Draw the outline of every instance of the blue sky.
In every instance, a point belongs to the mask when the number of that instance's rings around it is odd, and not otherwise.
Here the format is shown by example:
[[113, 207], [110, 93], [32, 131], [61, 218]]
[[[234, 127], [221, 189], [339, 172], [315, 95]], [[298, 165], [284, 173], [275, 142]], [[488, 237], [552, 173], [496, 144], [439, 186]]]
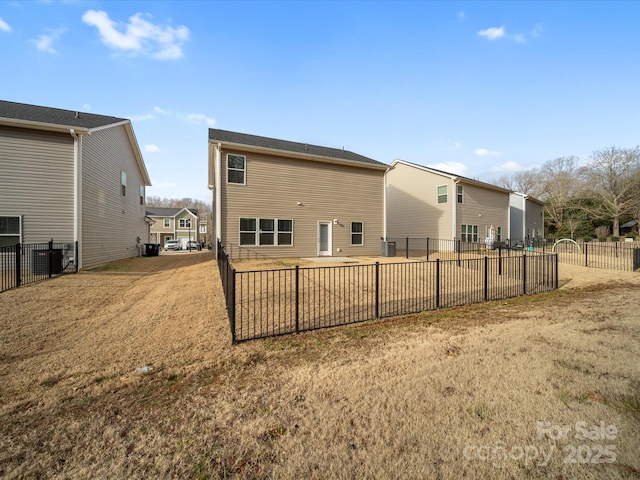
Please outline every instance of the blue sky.
[[505, 173], [531, 168], [560, 156], [576, 155], [586, 160], [593, 151], [610, 146], [633, 147], [640, 144], [640, 2], [479, 2], [354, 2], [60, 1], [0, 1], [0, 99], [130, 118], [154, 185], [147, 195], [211, 199], [207, 186], [207, 134], [210, 127], [346, 149], [388, 163], [398, 158], [489, 181]]

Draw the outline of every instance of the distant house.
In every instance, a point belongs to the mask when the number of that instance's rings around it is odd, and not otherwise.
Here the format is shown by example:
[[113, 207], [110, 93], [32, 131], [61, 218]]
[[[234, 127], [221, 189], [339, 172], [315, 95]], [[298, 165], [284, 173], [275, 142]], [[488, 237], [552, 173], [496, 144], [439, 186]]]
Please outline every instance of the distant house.
[[493, 185], [402, 160], [395, 160], [386, 175], [387, 227], [388, 238], [401, 238], [405, 237], [453, 240], [460, 240], [464, 242], [482, 242], [493, 233], [494, 241], [506, 241], [509, 224], [509, 190]]
[[372, 255], [380, 253], [380, 239], [384, 234], [384, 174], [388, 165], [349, 151], [215, 129], [209, 129], [209, 188], [213, 191], [214, 237], [220, 240], [233, 256], [249, 252], [270, 257], [341, 256]]
[[148, 226], [145, 220], [145, 187], [151, 184], [130, 120], [120, 118], [4, 101], [0, 101], [0, 221], [5, 227], [0, 230], [0, 245], [47, 242], [52, 238], [57, 242], [79, 243], [79, 251], [72, 254], [72, 259], [79, 268], [90, 267], [116, 260], [138, 255], [141, 244], [148, 239]]
[[177, 239], [181, 241], [184, 249], [188, 241], [198, 239], [199, 224], [198, 209], [174, 208], [147, 207], [146, 214], [151, 220], [150, 233], [150, 242], [164, 245], [167, 240]]
[[512, 192], [509, 199], [510, 211], [510, 218], [509, 239], [513, 241], [525, 240], [523, 241], [538, 240], [544, 238], [544, 203], [536, 198], [517, 192]]

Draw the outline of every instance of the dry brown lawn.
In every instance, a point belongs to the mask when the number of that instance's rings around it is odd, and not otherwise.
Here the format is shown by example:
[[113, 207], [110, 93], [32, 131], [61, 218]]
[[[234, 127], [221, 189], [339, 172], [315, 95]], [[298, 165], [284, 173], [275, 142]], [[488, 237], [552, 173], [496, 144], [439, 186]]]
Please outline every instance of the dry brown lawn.
[[217, 270], [209, 252], [177, 254], [135, 259], [0, 293], [0, 476], [8, 478], [453, 478], [638, 478], [640, 474], [640, 274], [560, 265], [561, 291], [253, 342], [232, 346]]

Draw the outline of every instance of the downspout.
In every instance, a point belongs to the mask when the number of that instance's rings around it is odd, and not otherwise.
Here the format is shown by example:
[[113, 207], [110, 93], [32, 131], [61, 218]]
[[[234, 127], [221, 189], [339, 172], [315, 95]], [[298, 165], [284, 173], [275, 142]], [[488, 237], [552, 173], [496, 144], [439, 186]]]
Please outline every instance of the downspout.
[[215, 187], [215, 210], [214, 208], [215, 219], [216, 237], [218, 241], [222, 241], [221, 236], [221, 165], [221, 152], [222, 144], [218, 142], [215, 148], [214, 158], [215, 164], [214, 163]]
[[384, 171], [383, 194], [383, 238], [385, 242], [387, 239], [387, 172], [390, 170], [388, 169]]
[[82, 226], [82, 163], [81, 159], [82, 155], [82, 136], [77, 134], [73, 128], [69, 132], [72, 137], [74, 142], [74, 151], [73, 155], [74, 159], [73, 163], [74, 167], [74, 220], [73, 224], [74, 250], [74, 266], [79, 270], [82, 266], [82, 257], [75, 249], [76, 241], [78, 246], [78, 251], [82, 246], [82, 237], [81, 239]]
[[453, 189], [451, 197], [452, 199], [452, 238], [455, 242], [457, 231], [457, 185], [460, 179], [457, 177], [453, 177], [452, 180]]
[[522, 238], [524, 242], [526, 240], [527, 224], [527, 219], [526, 206], [527, 196], [523, 195], [523, 232]]

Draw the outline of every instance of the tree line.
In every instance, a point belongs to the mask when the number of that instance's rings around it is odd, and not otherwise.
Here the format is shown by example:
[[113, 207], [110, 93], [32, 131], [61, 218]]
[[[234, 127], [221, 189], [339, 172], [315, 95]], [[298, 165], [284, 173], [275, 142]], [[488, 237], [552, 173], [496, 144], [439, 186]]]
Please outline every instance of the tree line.
[[538, 168], [500, 177], [496, 182], [500, 186], [537, 198], [545, 202], [545, 230], [551, 235], [574, 238], [591, 234], [595, 232], [600, 236], [605, 236], [610, 233], [616, 237], [620, 235], [620, 225], [630, 220], [640, 220], [640, 147], [630, 148], [609, 147], [592, 153], [585, 163], [575, 156], [562, 157], [548, 161]]

